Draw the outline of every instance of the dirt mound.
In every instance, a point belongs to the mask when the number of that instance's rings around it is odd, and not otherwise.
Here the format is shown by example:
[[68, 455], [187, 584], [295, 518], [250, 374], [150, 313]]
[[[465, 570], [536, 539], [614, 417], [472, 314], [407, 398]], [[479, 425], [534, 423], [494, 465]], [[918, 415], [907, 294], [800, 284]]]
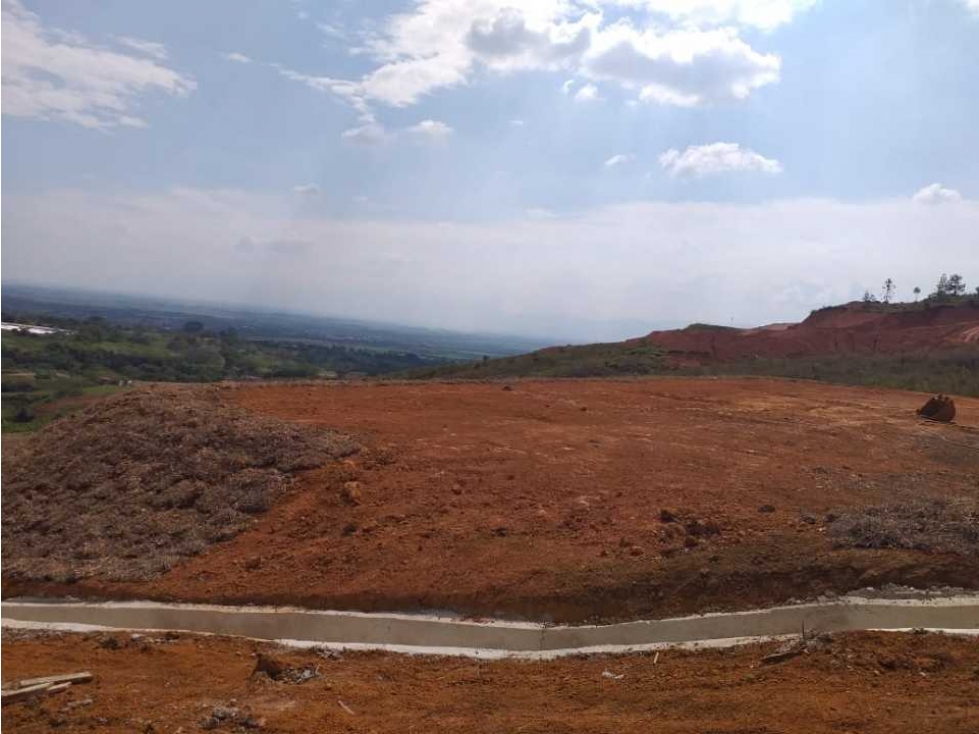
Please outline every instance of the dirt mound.
[[975, 334], [979, 324], [979, 303], [967, 302], [963, 304], [912, 308], [888, 307], [877, 304], [854, 303], [816, 311], [801, 323], [788, 325], [780, 324], [775, 328], [738, 329], [697, 325], [678, 330], [653, 332], [633, 342], [655, 345], [684, 360], [694, 360], [701, 363], [734, 361], [759, 358], [772, 359], [858, 354], [914, 354], [959, 348], [975, 343]]
[[4, 574], [6, 578], [66, 580], [95, 575], [122, 580], [146, 578], [169, 568], [178, 560], [198, 553], [212, 543], [229, 539], [252, 523], [254, 515], [264, 512], [287, 486], [291, 472], [318, 467], [357, 448], [350, 439], [334, 432], [302, 429], [274, 418], [254, 416], [223, 401], [219, 389], [154, 387], [114, 396], [55, 423], [3, 455], [3, 521]]

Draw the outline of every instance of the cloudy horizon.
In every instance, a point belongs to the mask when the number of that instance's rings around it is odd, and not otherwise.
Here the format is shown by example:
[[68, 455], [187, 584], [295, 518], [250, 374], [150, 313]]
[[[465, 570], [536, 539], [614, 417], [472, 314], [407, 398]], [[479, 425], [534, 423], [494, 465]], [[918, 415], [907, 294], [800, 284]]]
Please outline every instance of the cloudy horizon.
[[51, 2], [3, 0], [3, 126], [9, 155], [3, 173], [4, 280], [233, 303], [459, 330], [584, 339], [616, 339], [691, 322], [750, 325], [802, 319], [811, 309], [859, 298], [892, 277], [900, 299], [931, 290], [941, 272], [961, 272], [972, 289], [979, 284], [979, 162], [972, 123], [979, 117], [979, 8], [973, 0], [695, 0], [549, 0], [540, 2], [436, 0], [385, 3], [381, 12], [353, 3], [256, 3], [243, 13], [227, 2], [207, 6], [193, 28], [182, 20], [190, 4], [132, 4], [95, 10]]

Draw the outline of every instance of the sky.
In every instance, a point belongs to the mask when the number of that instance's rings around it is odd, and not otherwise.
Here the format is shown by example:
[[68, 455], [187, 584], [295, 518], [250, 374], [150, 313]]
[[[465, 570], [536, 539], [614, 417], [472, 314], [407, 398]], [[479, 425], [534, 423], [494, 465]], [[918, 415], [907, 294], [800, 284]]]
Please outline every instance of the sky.
[[979, 282], [979, 0], [334, 0], [170, 1], [130, 0], [2, 0], [2, 278], [7, 282], [60, 285], [564, 340], [616, 339], [693, 322], [744, 325], [800, 320], [813, 308], [853, 300], [892, 277], [900, 299], [932, 290], [941, 272], [960, 272], [973, 289]]

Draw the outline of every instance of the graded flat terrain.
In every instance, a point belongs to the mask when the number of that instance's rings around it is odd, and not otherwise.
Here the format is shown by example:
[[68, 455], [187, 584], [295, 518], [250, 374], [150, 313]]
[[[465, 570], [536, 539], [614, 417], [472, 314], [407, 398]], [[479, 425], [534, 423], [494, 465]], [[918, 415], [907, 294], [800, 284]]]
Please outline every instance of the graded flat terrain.
[[[86, 670], [94, 673], [94, 681], [31, 703], [15, 703], [3, 709], [3, 724], [19, 732], [151, 731], [398, 732], [667, 732], [674, 734], [777, 732], [889, 734], [896, 730], [941, 734], [979, 731], [979, 640], [934, 634], [853, 633], [818, 642], [809, 653], [776, 663], [762, 662], [780, 643], [693, 652], [666, 649], [656, 654], [570, 658], [546, 662], [494, 661], [365, 653], [298, 652], [248, 640], [184, 635], [56, 634], [4, 631], [4, 681]], [[259, 654], [276, 679], [256, 670]]]
[[[979, 400], [960, 399], [957, 425], [923, 423], [913, 415], [924, 395], [768, 379], [656, 379], [640, 380], [521, 381], [513, 383], [390, 383], [240, 386], [222, 391], [222, 398], [257, 414], [344, 432], [363, 447], [358, 455], [300, 474], [288, 493], [244, 532], [148, 581], [117, 583], [95, 578], [64, 586], [6, 582], [6, 595], [40, 593], [225, 603], [279, 603], [372, 611], [448, 609], [471, 615], [515, 616], [564, 622], [605, 621], [764, 605], [891, 582], [921, 587], [946, 584], [974, 589], [979, 583], [979, 558], [915, 536], [917, 519], [909, 538], [885, 536], [882, 545], [904, 540], [907, 548], [853, 549], [834, 536], [833, 515], [928, 498], [954, 498], [974, 503], [979, 497]], [[966, 541], [974, 536], [973, 514], [960, 523]]]

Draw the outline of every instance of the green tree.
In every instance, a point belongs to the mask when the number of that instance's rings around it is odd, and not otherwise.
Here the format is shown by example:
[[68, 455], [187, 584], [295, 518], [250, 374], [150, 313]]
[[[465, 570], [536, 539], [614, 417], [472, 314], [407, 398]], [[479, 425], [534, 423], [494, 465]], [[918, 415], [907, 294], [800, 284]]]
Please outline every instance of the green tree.
[[963, 278], [960, 274], [953, 274], [947, 279], [946, 292], [947, 294], [956, 297], [964, 295], [966, 291], [966, 285]]

